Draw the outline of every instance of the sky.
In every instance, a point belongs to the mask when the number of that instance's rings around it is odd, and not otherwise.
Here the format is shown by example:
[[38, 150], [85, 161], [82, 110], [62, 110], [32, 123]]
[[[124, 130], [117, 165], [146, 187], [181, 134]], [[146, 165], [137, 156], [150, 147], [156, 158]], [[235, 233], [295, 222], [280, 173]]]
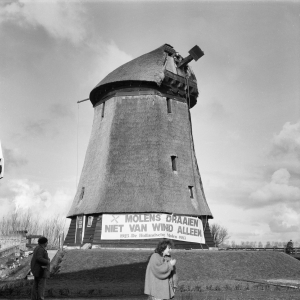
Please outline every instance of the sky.
[[66, 215], [74, 198], [91, 131], [93, 116], [93, 107], [88, 100], [77, 105], [77, 101], [88, 98], [91, 90], [110, 72], [122, 64], [151, 51], [168, 42], [184, 57], [193, 46], [197, 45], [206, 53], [200, 60], [189, 63], [197, 78], [199, 92], [198, 103], [191, 111], [196, 154], [208, 204], [214, 217], [212, 222], [228, 228], [231, 241], [238, 243], [242, 241], [300, 241], [300, 39], [300, 2], [243, 1], [138, 1], [46, 1], [17, 0], [0, 2], [0, 137], [5, 163], [5, 176], [0, 181], [0, 218], [14, 211], [21, 212], [27, 209], [44, 218], [57, 214]]

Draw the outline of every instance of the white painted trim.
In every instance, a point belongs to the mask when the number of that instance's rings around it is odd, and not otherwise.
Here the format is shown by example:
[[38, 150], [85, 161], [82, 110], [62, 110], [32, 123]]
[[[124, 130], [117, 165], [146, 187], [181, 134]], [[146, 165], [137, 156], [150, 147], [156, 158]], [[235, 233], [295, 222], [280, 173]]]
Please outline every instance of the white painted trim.
[[83, 225], [82, 230], [81, 245], [83, 242], [85, 231], [85, 225], [86, 217], [87, 216], [83, 215], [83, 223], [82, 227]]
[[75, 237], [75, 245], [76, 243], [77, 233], [77, 229], [78, 225], [77, 227], [78, 222], [78, 218], [77, 220], [78, 216], [76, 216], [76, 224]]
[[64, 246], [64, 250], [68, 250], [79, 249], [82, 247], [78, 246], [66, 246], [65, 248]]

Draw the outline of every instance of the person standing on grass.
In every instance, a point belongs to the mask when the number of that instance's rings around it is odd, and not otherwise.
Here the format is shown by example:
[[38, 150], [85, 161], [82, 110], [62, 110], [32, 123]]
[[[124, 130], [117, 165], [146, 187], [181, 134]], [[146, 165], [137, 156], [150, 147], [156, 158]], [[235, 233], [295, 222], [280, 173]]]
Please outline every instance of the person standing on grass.
[[293, 243], [291, 239], [287, 244], [286, 249], [286, 253], [288, 254], [292, 254], [294, 249], [293, 247]]
[[173, 245], [172, 240], [164, 239], [159, 242], [154, 252], [151, 256], [146, 270], [145, 285], [144, 293], [149, 295], [149, 300], [156, 300], [171, 299], [174, 297], [178, 279], [177, 278], [175, 265], [177, 260], [171, 258], [170, 253], [171, 249]]
[[31, 262], [31, 271], [34, 277], [34, 279], [31, 296], [31, 300], [44, 300], [44, 294], [45, 290], [46, 280], [49, 276], [50, 262], [46, 248], [48, 243], [48, 239], [45, 237], [40, 237], [38, 240], [38, 245], [34, 250]]

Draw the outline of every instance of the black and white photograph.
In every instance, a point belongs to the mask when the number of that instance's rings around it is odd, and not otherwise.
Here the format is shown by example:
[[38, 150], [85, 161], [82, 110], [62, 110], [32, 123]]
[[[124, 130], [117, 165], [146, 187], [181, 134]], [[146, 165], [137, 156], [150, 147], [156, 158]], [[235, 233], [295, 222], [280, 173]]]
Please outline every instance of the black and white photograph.
[[0, 287], [0, 299], [64, 299], [233, 300], [300, 300], [300, 1], [151, 0], [1, 0], [0, 5]]

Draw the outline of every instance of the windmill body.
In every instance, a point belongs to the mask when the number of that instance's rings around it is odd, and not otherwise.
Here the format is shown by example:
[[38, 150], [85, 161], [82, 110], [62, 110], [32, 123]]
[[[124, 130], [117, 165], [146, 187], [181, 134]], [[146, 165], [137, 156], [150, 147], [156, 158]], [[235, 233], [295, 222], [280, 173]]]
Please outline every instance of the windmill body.
[[212, 215], [207, 203], [204, 192], [195, 154], [191, 125], [190, 110], [197, 102], [198, 91], [196, 78], [188, 64], [178, 67], [183, 60], [170, 45], [166, 44], [157, 49], [139, 57], [121, 66], [109, 74], [91, 91], [90, 100], [94, 107], [94, 118], [91, 135], [77, 191], [68, 215], [72, 219], [64, 245], [72, 246], [90, 243], [103, 247], [151, 247], [158, 242], [155, 238], [145, 238], [131, 239], [121, 234], [118, 239], [103, 238], [104, 228], [123, 229], [119, 227], [104, 227], [105, 216], [112, 216], [116, 226], [122, 218], [136, 218], [136, 228], [146, 228], [142, 220], [161, 217], [172, 219], [168, 216], [181, 216], [187, 219], [173, 217], [173, 221], [190, 222], [187, 217], [194, 218], [203, 224], [205, 243], [195, 243], [176, 240], [175, 244], [180, 248], [200, 248], [213, 246], [208, 223]]

